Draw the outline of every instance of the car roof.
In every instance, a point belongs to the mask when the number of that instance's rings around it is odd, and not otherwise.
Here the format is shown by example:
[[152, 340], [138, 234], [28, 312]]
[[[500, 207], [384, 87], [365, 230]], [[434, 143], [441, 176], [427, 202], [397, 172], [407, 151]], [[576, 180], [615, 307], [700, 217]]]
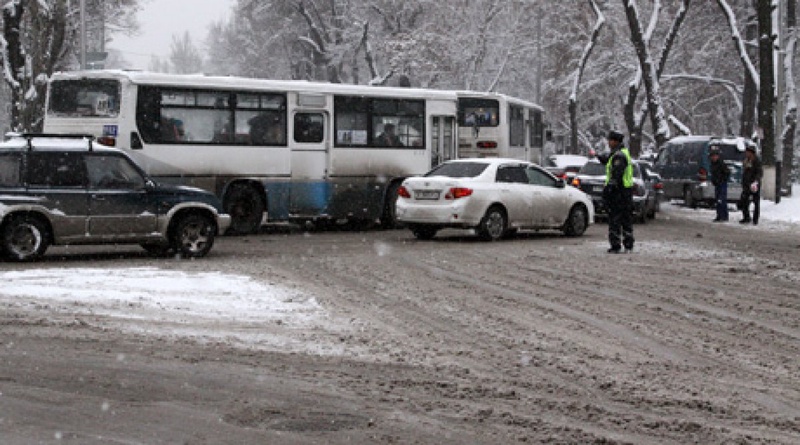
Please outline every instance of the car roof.
[[93, 137], [66, 135], [61, 136], [53, 135], [40, 136], [32, 135], [9, 134], [10, 139], [0, 143], [0, 151], [26, 151], [32, 148], [35, 151], [67, 151], [84, 152], [88, 151], [115, 152], [121, 152], [121, 150], [107, 146], [95, 141]]
[[446, 161], [446, 163], [475, 163], [475, 162], [488, 164], [489, 165], [496, 165], [509, 163], [513, 163], [531, 165], [535, 165], [532, 163], [527, 161], [516, 159], [510, 158], [506, 158], [493, 157], [489, 158], [464, 158]]

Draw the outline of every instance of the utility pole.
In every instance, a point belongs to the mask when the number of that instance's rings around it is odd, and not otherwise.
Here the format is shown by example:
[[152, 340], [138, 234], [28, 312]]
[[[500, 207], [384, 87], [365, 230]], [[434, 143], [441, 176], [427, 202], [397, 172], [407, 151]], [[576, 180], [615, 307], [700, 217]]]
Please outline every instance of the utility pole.
[[780, 202], [782, 183], [783, 140], [784, 116], [786, 111], [785, 94], [785, 73], [784, 69], [785, 51], [785, 27], [784, 2], [777, 0], [777, 7], [775, 13], [776, 22], [773, 27], [775, 29], [776, 39], [775, 54], [776, 52], [775, 71], [776, 86], [775, 117], [775, 198], [774, 200], [776, 204]]
[[85, 11], [86, 7], [85, 0], [80, 0], [80, 56], [80, 69], [85, 71], [86, 67], [87, 44], [86, 27], [86, 15]]

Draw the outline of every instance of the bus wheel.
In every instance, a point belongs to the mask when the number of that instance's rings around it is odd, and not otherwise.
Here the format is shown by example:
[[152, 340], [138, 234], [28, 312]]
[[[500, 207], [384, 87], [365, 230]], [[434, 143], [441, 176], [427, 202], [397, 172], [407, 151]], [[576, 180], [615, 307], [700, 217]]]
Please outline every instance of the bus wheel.
[[381, 218], [381, 227], [384, 229], [394, 229], [399, 227], [400, 225], [397, 220], [396, 215], [396, 204], [398, 196], [398, 191], [400, 186], [400, 182], [393, 182], [387, 189], [385, 204], [382, 217]]
[[257, 232], [260, 227], [265, 209], [265, 204], [262, 198], [256, 190], [251, 186], [243, 184], [233, 184], [225, 197], [224, 204], [224, 209], [231, 217], [231, 224], [227, 232], [229, 234], [249, 234]]

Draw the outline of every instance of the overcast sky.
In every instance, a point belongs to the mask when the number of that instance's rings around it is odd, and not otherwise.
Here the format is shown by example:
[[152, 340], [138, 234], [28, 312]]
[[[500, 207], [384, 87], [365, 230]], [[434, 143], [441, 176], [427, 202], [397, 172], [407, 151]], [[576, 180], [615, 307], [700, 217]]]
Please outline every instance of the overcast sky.
[[121, 51], [125, 59], [136, 69], [146, 69], [153, 54], [163, 58], [169, 55], [173, 35], [181, 36], [185, 31], [189, 32], [195, 45], [199, 48], [205, 49], [204, 43], [208, 26], [211, 22], [229, 18], [231, 8], [236, 0], [142, 0], [142, 9], [137, 16], [141, 26], [139, 36], [131, 38], [121, 35], [115, 35], [107, 48]]

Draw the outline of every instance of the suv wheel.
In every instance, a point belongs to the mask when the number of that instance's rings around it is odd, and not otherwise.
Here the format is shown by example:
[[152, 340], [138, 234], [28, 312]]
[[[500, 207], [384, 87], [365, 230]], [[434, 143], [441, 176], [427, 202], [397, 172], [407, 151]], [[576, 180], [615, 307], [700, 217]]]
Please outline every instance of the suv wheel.
[[183, 215], [179, 217], [180, 219], [176, 221], [172, 235], [172, 248], [183, 257], [194, 258], [205, 256], [209, 251], [213, 245], [216, 229], [214, 221], [208, 216], [195, 213]]
[[50, 242], [50, 234], [48, 228], [39, 218], [24, 215], [14, 217], [6, 224], [2, 234], [0, 249], [9, 259], [16, 261], [32, 261], [41, 257], [49, 246]]

